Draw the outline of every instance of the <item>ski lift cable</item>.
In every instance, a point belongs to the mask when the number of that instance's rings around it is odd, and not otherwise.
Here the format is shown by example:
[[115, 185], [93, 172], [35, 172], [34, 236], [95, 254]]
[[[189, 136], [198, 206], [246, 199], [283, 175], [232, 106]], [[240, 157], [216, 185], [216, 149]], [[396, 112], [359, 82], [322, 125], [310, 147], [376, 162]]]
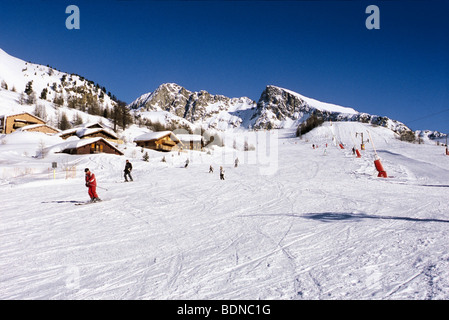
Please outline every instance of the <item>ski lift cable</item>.
[[445, 109], [435, 113], [429, 114], [425, 116], [409, 121], [406, 122], [409, 123], [410, 123], [425, 119], [438, 115], [442, 113], [448, 112], [449, 111], [449, 107], [448, 109]]
[[356, 143], [352, 133], [351, 131], [351, 135], [350, 135], [354, 145], [355, 148], [356, 144]]
[[378, 158], [379, 158], [375, 147], [374, 144], [374, 143], [369, 130], [367, 130], [368, 134], [370, 138], [371, 143], [375, 153], [377, 159]]

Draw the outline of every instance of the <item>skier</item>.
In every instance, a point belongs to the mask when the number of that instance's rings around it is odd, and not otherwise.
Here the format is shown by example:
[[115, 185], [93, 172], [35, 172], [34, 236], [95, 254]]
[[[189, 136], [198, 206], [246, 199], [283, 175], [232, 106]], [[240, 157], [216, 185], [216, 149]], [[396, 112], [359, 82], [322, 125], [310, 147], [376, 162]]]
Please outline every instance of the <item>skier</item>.
[[124, 174], [125, 182], [129, 182], [128, 181], [127, 177], [129, 176], [130, 180], [133, 181], [133, 179], [131, 175], [132, 168], [132, 164], [128, 161], [130, 160], [126, 160], [125, 168], [124, 170]]
[[187, 159], [185, 163], [185, 168], [187, 168], [189, 164], [189, 159]]
[[237, 157], [235, 160], [235, 167], [238, 167], [239, 160]]
[[209, 173], [213, 173], [213, 169], [212, 165], [210, 165], [209, 172]]
[[87, 168], [85, 168], [85, 175], [86, 187], [88, 187], [88, 193], [91, 199], [91, 203], [92, 202], [100, 201], [101, 200], [98, 196], [96, 192], [96, 185], [97, 187], [95, 175]]
[[224, 175], [224, 170], [222, 166], [220, 166], [220, 180], [225, 180]]

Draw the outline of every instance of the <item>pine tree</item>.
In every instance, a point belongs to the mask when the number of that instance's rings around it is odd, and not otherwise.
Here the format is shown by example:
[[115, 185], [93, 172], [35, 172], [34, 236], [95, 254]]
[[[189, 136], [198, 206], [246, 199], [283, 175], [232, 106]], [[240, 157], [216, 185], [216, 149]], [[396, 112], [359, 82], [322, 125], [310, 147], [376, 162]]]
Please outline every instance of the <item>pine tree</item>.
[[32, 82], [34, 81], [29, 81], [27, 84], [24, 92], [29, 96], [30, 95], [34, 92], [32, 86]]
[[122, 115], [122, 127], [124, 131], [128, 125], [132, 124], [132, 117], [130, 113], [128, 108], [126, 107], [126, 103], [122, 101], [118, 100], [118, 102], [117, 102], [120, 107], [120, 108]]
[[40, 99], [44, 100], [48, 99], [47, 98], [48, 89], [46, 88], [44, 88], [41, 93], [40, 98]]
[[32, 105], [36, 103], [37, 98], [35, 93], [33, 91], [31, 94], [30, 93], [26, 99], [26, 103], [30, 105]]
[[56, 106], [62, 106], [64, 103], [64, 98], [62, 94], [56, 94], [54, 99], [53, 102]]
[[83, 121], [82, 117], [80, 117], [79, 113], [76, 113], [73, 118], [73, 125], [76, 126], [80, 125], [84, 122]]
[[105, 118], [109, 118], [110, 116], [110, 112], [108, 107], [105, 107], [102, 112], [103, 113], [103, 117]]
[[19, 96], [19, 97], [18, 101], [20, 105], [21, 105], [25, 104], [26, 100], [24, 92], [21, 92]]
[[130, 124], [132, 124], [132, 117], [127, 107], [125, 102], [119, 100], [115, 106], [112, 112], [112, 118], [114, 126], [114, 131], [116, 131], [118, 126], [122, 127], [122, 129], [126, 129], [126, 127]]
[[61, 118], [59, 122], [59, 129], [64, 130], [70, 129], [71, 127], [71, 125], [65, 113], [63, 112], [61, 116]]

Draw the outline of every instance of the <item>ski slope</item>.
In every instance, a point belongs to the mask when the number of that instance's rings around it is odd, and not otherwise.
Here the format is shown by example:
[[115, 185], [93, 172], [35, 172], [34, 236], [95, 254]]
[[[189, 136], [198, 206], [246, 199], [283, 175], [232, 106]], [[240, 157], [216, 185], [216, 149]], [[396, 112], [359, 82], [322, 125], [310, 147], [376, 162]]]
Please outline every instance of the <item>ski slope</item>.
[[[408, 144], [395, 139], [391, 130], [358, 123], [326, 123], [300, 139], [289, 130], [267, 133], [277, 142], [264, 151], [269, 154], [271, 170], [261, 170], [266, 164], [251, 156], [260, 150], [245, 152], [229, 148], [215, 148], [211, 154], [195, 152], [177, 154], [150, 152], [150, 162], [143, 161], [140, 149], [127, 145], [125, 157], [102, 154], [79, 156], [52, 154], [43, 159], [33, 159], [33, 152], [24, 155], [25, 145], [13, 142], [20, 136], [9, 135], [0, 147], [0, 192], [2, 201], [0, 243], [0, 299], [376, 299], [449, 299], [449, 207], [449, 157], [445, 156], [443, 146]], [[378, 178], [373, 162], [375, 155], [371, 144], [367, 143], [360, 159], [352, 155], [353, 133], [370, 130], [375, 147], [390, 178]], [[88, 198], [83, 178], [85, 166], [97, 175], [99, 195], [103, 202], [81, 206], [73, 205]], [[132, 161], [134, 182], [122, 183], [125, 159]], [[62, 164], [76, 165], [76, 177], [67, 179], [62, 169]], [[224, 165], [226, 181], [219, 181], [219, 165]], [[50, 169], [52, 160], [59, 163], [54, 177]], [[333, 137], [347, 146], [343, 150], [333, 144]], [[39, 140], [28, 135], [27, 140], [36, 144]], [[238, 155], [240, 163], [236, 169], [233, 161]], [[187, 157], [191, 160], [187, 169], [183, 167]], [[215, 168], [214, 173], [209, 173], [209, 164]]]

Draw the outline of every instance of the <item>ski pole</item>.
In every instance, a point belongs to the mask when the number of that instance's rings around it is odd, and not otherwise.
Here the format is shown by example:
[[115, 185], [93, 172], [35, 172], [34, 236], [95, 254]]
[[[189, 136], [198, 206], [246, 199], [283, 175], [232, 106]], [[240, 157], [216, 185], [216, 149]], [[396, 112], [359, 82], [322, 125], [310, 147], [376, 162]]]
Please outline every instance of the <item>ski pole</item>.
[[100, 186], [97, 186], [97, 187], [106, 191], [107, 191], [109, 190]]

